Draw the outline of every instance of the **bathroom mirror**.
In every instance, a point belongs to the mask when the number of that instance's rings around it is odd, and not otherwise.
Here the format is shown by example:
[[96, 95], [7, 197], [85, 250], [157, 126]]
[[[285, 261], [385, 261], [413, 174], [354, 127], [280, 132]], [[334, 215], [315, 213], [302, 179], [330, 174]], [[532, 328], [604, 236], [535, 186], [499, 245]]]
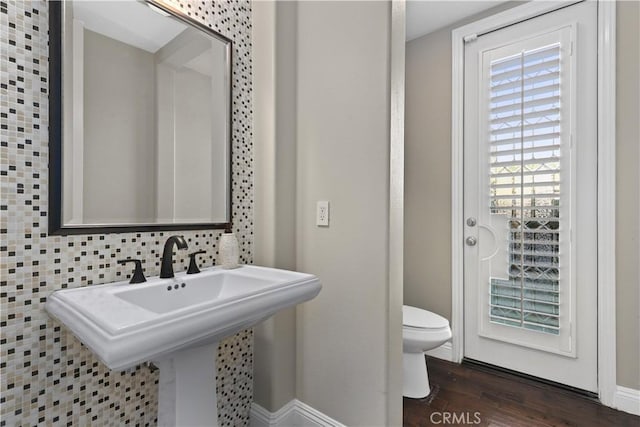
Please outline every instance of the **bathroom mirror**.
[[49, 234], [65, 234], [184, 229], [228, 228], [231, 216], [231, 41], [169, 5], [155, 0], [123, 0], [119, 1], [50, 1], [50, 87]]

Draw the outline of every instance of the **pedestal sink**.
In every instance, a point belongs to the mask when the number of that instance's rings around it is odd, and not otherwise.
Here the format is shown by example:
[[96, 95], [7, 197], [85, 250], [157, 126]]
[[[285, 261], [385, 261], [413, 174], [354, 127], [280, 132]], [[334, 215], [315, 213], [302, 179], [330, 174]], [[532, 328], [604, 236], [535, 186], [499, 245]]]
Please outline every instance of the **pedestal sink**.
[[147, 361], [153, 361], [160, 368], [158, 425], [163, 426], [217, 426], [216, 385], [215, 381], [217, 344], [220, 339], [257, 324], [280, 310], [314, 298], [322, 288], [318, 277], [308, 274], [256, 266], [242, 266], [229, 271], [214, 266], [192, 275], [180, 274], [170, 279], [152, 278], [141, 284], [122, 282], [55, 291], [47, 299], [45, 307], [49, 314], [65, 326], [103, 362], [112, 370], [123, 370]]

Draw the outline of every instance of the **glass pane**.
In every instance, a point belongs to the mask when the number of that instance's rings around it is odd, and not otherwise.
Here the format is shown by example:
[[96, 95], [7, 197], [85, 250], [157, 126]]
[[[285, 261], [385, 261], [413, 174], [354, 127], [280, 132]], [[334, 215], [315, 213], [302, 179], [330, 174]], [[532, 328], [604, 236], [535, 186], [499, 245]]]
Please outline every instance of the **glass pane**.
[[490, 210], [494, 224], [505, 230], [505, 246], [501, 252], [503, 259], [500, 269], [493, 265], [490, 280], [490, 317], [492, 322], [557, 335], [559, 331], [560, 263], [559, 242], [561, 226], [560, 207], [561, 186], [560, 177], [561, 158], [560, 45], [557, 43], [496, 60], [491, 63], [489, 132], [490, 142]]

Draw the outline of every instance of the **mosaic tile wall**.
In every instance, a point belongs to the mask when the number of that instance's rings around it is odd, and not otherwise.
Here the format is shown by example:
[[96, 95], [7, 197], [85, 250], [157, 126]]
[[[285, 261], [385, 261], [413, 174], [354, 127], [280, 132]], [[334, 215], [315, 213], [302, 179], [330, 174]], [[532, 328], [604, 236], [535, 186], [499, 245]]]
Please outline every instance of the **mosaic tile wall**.
[[[43, 309], [47, 294], [57, 289], [123, 280], [131, 270], [116, 264], [116, 260], [129, 257], [143, 258], [146, 276], [158, 275], [160, 254], [168, 233], [137, 233], [51, 237], [47, 235], [48, 101], [48, 5], [45, 1], [0, 0], [0, 52], [1, 56], [0, 117], [0, 318], [1, 326], [0, 349], [1, 390], [0, 405], [0, 426], [39, 425], [95, 426], [156, 425], [158, 375], [143, 365], [130, 372], [111, 372], [72, 336], [51, 321]], [[172, 1], [184, 11], [232, 39], [234, 43], [233, 104], [233, 224], [241, 245], [241, 262], [252, 263], [252, 170], [251, 43], [250, 0]], [[252, 393], [252, 331], [245, 331], [221, 343], [218, 359], [219, 424], [231, 426], [247, 425]], [[191, 249], [206, 249], [202, 265], [215, 264], [218, 231], [192, 231], [183, 233]], [[188, 264], [181, 250], [175, 267]]]

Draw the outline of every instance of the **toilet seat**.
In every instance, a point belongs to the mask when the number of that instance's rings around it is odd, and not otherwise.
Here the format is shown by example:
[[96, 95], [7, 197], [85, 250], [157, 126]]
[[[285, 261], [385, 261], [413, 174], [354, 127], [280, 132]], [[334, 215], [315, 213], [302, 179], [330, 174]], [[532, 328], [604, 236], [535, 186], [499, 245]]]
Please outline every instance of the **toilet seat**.
[[415, 329], [441, 329], [450, 327], [447, 319], [435, 313], [414, 307], [403, 305], [403, 327], [407, 327]]
[[450, 328], [429, 329], [408, 327], [404, 326], [402, 335], [403, 337], [403, 352], [416, 353], [422, 353], [427, 350], [430, 350], [442, 344], [450, 339], [452, 335]]

